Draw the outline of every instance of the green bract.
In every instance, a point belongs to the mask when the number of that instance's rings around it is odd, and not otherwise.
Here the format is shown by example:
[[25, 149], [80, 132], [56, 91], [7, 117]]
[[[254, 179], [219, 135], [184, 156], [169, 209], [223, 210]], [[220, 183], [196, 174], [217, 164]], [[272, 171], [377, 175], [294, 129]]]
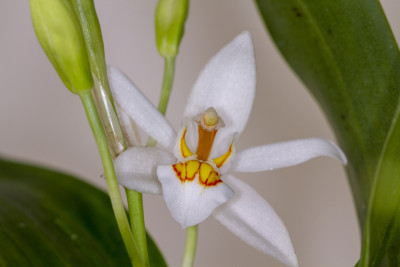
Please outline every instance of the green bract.
[[38, 39], [43, 49], [67, 88], [74, 93], [78, 93], [92, 88], [93, 82], [90, 70], [88, 58], [85, 45], [80, 27], [79, 22], [74, 12], [73, 6], [69, 0], [30, 0], [32, 21]]
[[156, 8], [155, 15], [156, 39], [157, 47], [160, 54], [164, 57], [175, 57], [178, 52], [179, 44], [182, 38], [184, 29], [184, 24], [187, 16], [188, 6], [188, 0], [160, 0]]

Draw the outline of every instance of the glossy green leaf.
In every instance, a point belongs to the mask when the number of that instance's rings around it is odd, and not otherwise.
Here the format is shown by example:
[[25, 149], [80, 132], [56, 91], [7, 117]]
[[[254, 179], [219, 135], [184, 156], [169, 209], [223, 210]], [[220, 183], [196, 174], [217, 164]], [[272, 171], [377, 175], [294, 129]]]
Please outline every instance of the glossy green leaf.
[[[386, 250], [386, 246], [392, 235], [390, 231], [397, 211], [400, 194], [397, 189], [389, 196], [387, 189], [400, 184], [400, 172], [396, 173], [389, 169], [393, 164], [399, 148], [400, 136], [397, 136], [396, 111], [398, 106], [400, 93], [400, 53], [378, 0], [339, 0], [335, 1], [293, 0], [282, 1], [278, 0], [256, 0], [259, 9], [266, 25], [277, 46], [291, 67], [318, 101], [334, 130], [341, 147], [345, 152], [349, 161], [347, 170], [362, 229], [366, 221], [368, 204], [373, 203], [370, 208], [376, 210], [368, 215], [368, 225], [364, 240], [369, 240], [369, 247], [364, 243], [364, 259], [373, 259], [373, 262], [379, 262]], [[391, 198], [392, 204], [385, 206]], [[373, 200], [369, 199], [373, 190]]]
[[[374, 266], [378, 266], [385, 254], [389, 244], [391, 243], [390, 254], [396, 247], [398, 250], [399, 240], [398, 234], [399, 222], [398, 218], [400, 215], [399, 209], [400, 205], [400, 119], [398, 110], [395, 116], [391, 130], [388, 135], [378, 167], [376, 175], [377, 179], [375, 181], [372, 191], [370, 205], [367, 216], [363, 246], [360, 267]], [[397, 255], [388, 255], [392, 262], [400, 256]], [[399, 255], [399, 250], [394, 253]], [[398, 265], [389, 265], [392, 266], [400, 266]]]
[[[57, 172], [0, 159], [0, 266], [130, 266], [130, 262], [116, 224], [111, 207], [109, 198], [105, 193], [94, 187], [70, 176]], [[166, 266], [164, 259], [152, 239], [148, 236], [149, 245], [152, 266]]]

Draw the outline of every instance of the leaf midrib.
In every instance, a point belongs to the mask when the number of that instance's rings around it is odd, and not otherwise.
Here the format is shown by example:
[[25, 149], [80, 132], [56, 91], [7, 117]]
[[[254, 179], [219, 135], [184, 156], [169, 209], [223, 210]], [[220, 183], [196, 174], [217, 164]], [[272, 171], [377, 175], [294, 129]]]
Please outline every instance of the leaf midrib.
[[[362, 156], [365, 160], [365, 164], [367, 168], [367, 172], [369, 177], [373, 178], [374, 176], [371, 165], [370, 160], [366, 155], [368, 155], [365, 141], [363, 137], [360, 125], [351, 99], [348, 92], [348, 88], [345, 82], [341, 71], [333, 54], [332, 50], [326, 41], [319, 26], [318, 28], [318, 23], [316, 23], [314, 17], [305, 3], [301, 0], [296, 0], [298, 4], [302, 6], [303, 9], [306, 13], [310, 21], [310, 25], [314, 28], [317, 35], [320, 38], [322, 46], [327, 52], [328, 58], [332, 60], [327, 62], [332, 64], [333, 68], [336, 73], [338, 77], [339, 83], [342, 87], [341, 91], [349, 111], [349, 114], [353, 117], [356, 124], [354, 127], [356, 131], [355, 132], [359, 138], [356, 140], [360, 140], [360, 144], [362, 149]], [[381, 151], [379, 154], [383, 153], [381, 147]], [[386, 135], [385, 141], [388, 135]], [[351, 161], [351, 157], [349, 161]]]

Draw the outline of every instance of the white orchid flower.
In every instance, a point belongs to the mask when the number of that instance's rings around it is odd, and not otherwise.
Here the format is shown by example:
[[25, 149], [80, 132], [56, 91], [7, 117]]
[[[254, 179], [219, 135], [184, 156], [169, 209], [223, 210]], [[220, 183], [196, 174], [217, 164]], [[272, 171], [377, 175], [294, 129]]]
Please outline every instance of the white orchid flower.
[[249, 33], [245, 32], [236, 38], [219, 52], [204, 68], [193, 88], [186, 106], [182, 128], [177, 136], [168, 122], [129, 80], [120, 72], [113, 68], [109, 68], [109, 77], [115, 100], [125, 113], [129, 115], [144, 131], [155, 139], [165, 149], [137, 147], [129, 148], [114, 161], [119, 183], [128, 188], [145, 193], [162, 194], [172, 215], [184, 228], [198, 224], [211, 215], [248, 244], [290, 266], [298, 266], [297, 259], [288, 233], [280, 218], [267, 202], [252, 188], [231, 174], [233, 172], [256, 172], [296, 165], [318, 156], [329, 156], [346, 163], [346, 158], [339, 148], [328, 141], [314, 138], [254, 147], [235, 153], [235, 142], [245, 127], [251, 110], [255, 93], [255, 61], [252, 41]]

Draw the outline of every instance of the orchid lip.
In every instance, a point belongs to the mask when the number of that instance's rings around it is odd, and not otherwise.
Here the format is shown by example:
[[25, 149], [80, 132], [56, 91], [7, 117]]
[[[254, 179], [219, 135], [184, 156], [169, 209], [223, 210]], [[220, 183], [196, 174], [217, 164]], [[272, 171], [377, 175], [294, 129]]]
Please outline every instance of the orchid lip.
[[187, 126], [183, 131], [179, 140], [180, 148], [180, 152], [183, 159], [172, 166], [173, 171], [175, 172], [176, 176], [182, 183], [196, 181], [205, 188], [211, 186], [215, 186], [221, 183], [219, 168], [223, 166], [223, 165], [233, 153], [233, 146], [231, 145], [228, 151], [220, 157], [213, 159], [209, 158], [210, 153], [214, 140], [219, 128], [223, 127], [224, 123], [214, 108], [210, 107], [207, 110], [192, 119], [197, 123], [198, 129], [198, 142], [197, 149], [195, 154], [191, 151], [186, 142]]

